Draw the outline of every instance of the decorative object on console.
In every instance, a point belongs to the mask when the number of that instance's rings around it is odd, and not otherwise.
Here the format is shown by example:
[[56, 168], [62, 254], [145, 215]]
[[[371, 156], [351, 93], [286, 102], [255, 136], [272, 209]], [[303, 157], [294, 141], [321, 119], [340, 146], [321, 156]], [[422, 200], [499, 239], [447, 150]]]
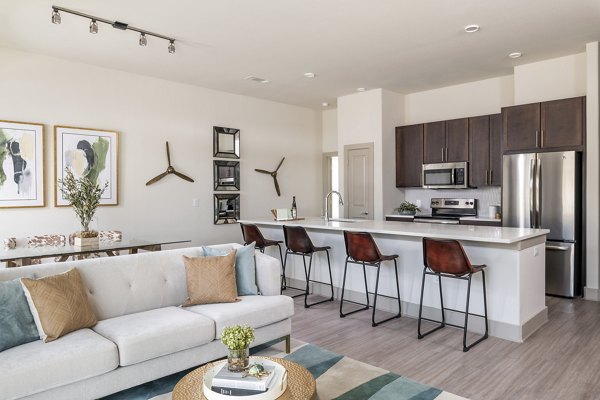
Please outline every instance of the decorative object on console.
[[228, 370], [234, 372], [242, 372], [249, 366], [249, 346], [255, 340], [254, 329], [247, 325], [233, 325], [224, 328], [221, 334], [221, 342], [227, 347], [229, 351], [227, 363]]
[[214, 157], [231, 158], [240, 158], [240, 129], [213, 126], [213, 149]]
[[401, 215], [415, 215], [416, 213], [421, 211], [419, 207], [412, 203], [407, 201], [404, 201], [397, 209], [398, 213]]
[[90, 328], [96, 325], [97, 319], [87, 297], [87, 293], [78, 270], [74, 268], [67, 272], [38, 279], [23, 278], [21, 281], [40, 336], [44, 342], [49, 342], [74, 331], [85, 328]]
[[[107, 186], [107, 190], [103, 194], [99, 201], [99, 205], [118, 205], [118, 135], [117, 131], [111, 131], [61, 126], [55, 126], [55, 184], [60, 180], [64, 180], [66, 171], [71, 171], [76, 179], [84, 177], [101, 187]], [[69, 200], [64, 197], [64, 193], [55, 186], [55, 206], [70, 206]]]
[[267, 174], [271, 175], [273, 179], [275, 188], [276, 191], [278, 196], [280, 196], [280, 188], [277, 179], [277, 173], [285, 159], [285, 157], [283, 157], [276, 169], [273, 171], [269, 171], [261, 169], [255, 169], [255, 171], [260, 173]]
[[57, 6], [52, 6], [52, 16], [51, 21], [55, 24], [61, 24], [62, 20], [59, 12], [63, 12], [85, 18], [90, 19], [90, 33], [94, 34], [98, 34], [98, 21], [109, 25], [116, 29], [123, 30], [131, 30], [140, 33], [139, 44], [141, 46], [147, 46], [147, 40], [146, 36], [151, 36], [169, 41], [168, 50], [170, 54], [175, 53], [175, 39], [170, 37], [155, 33], [131, 26], [126, 23], [118, 21], [113, 21], [87, 14], [77, 11]]
[[177, 171], [172, 167], [171, 162], [169, 146], [168, 141], [166, 143], [166, 148], [168, 164], [168, 167], [166, 171], [153, 178], [146, 183], [146, 187], [160, 180], [169, 174], [174, 174], [180, 178], [190, 182], [194, 182], [193, 179]]
[[108, 181], [102, 188], [96, 183], [84, 176], [79, 178], [75, 178], [72, 171], [68, 169], [64, 178], [58, 180], [58, 185], [64, 199], [69, 202], [80, 221], [81, 230], [75, 234], [75, 240], [74, 245], [80, 247], [97, 246], [99, 241], [98, 232], [90, 229], [90, 224], [93, 219], [103, 194], [108, 186]]
[[186, 281], [188, 297], [182, 306], [186, 307], [201, 304], [228, 303], [237, 301], [237, 293], [234, 264], [235, 264], [236, 251], [232, 250], [228, 255], [224, 256], [191, 257], [183, 256], [186, 274]]
[[229, 224], [236, 223], [240, 218], [240, 194], [214, 194], [214, 224], [218, 225], [223, 224]]
[[4, 247], [7, 249], [15, 249], [17, 244], [16, 242], [16, 238], [11, 237], [9, 238], [5, 238], [3, 242], [4, 242]]
[[219, 191], [231, 191], [240, 190], [240, 161], [235, 161], [213, 160], [214, 178], [214, 190]]
[[10, 121], [0, 121], [0, 208], [35, 207], [43, 207], [45, 203], [44, 182], [44, 169], [43, 156], [44, 152], [43, 141], [43, 134], [44, 128], [42, 124], [16, 122]]

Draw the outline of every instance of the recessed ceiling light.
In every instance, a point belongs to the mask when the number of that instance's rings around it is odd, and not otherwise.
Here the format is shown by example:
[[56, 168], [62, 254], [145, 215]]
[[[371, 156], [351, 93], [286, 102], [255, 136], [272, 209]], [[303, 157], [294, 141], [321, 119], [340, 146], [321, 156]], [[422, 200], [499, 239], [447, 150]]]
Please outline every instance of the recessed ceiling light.
[[471, 24], [464, 27], [465, 32], [470, 33], [474, 33], [480, 30], [480, 26], [476, 24]]
[[320, 104], [324, 107], [328, 107], [329, 105], [329, 103], [327, 102], [323, 102]]
[[310, 78], [315, 78], [316, 75], [315, 74], [311, 72], [308, 72], [303, 74], [305, 76], [303, 77]]
[[358, 92], [362, 92], [366, 91], [366, 88], [362, 87], [360, 87], [356, 89]]
[[523, 55], [522, 54], [521, 52], [513, 52], [507, 55], [509, 56], [509, 57], [514, 59], [519, 58]]
[[270, 81], [266, 79], [254, 76], [247, 76], [242, 79], [246, 80], [250, 80], [259, 83], [265, 84], [270, 83]]

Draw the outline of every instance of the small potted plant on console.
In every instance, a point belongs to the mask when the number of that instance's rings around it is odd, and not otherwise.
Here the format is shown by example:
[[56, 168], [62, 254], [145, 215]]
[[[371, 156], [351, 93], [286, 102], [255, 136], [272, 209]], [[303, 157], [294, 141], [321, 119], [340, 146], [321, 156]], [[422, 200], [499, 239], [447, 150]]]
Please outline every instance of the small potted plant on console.
[[407, 201], [404, 201], [397, 209], [398, 213], [401, 215], [414, 215], [418, 212], [421, 211], [419, 207], [412, 203]]

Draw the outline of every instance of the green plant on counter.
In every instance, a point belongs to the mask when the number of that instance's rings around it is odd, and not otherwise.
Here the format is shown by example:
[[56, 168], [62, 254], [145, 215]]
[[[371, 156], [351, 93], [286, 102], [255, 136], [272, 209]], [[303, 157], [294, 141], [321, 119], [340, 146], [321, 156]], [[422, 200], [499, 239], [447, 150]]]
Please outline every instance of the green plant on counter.
[[220, 338], [222, 342], [228, 349], [233, 350], [242, 350], [246, 348], [253, 342], [255, 338], [254, 333], [254, 329], [247, 325], [236, 325], [230, 326], [224, 328]]
[[421, 211], [419, 207], [412, 203], [407, 201], [405, 201], [396, 209], [399, 213], [404, 214], [420, 212]]

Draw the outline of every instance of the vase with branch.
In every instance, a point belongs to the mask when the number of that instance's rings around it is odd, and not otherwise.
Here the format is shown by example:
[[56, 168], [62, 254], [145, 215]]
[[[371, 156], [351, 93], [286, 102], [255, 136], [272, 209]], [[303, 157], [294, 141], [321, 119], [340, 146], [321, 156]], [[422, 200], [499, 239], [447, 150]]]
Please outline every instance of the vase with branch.
[[76, 178], [71, 169], [67, 168], [65, 178], [58, 180], [58, 187], [62, 194], [64, 199], [69, 202], [80, 222], [81, 230], [75, 233], [75, 245], [82, 246], [98, 244], [98, 232], [90, 229], [90, 225], [94, 217], [102, 195], [109, 185], [107, 181], [103, 187], [84, 176]]

